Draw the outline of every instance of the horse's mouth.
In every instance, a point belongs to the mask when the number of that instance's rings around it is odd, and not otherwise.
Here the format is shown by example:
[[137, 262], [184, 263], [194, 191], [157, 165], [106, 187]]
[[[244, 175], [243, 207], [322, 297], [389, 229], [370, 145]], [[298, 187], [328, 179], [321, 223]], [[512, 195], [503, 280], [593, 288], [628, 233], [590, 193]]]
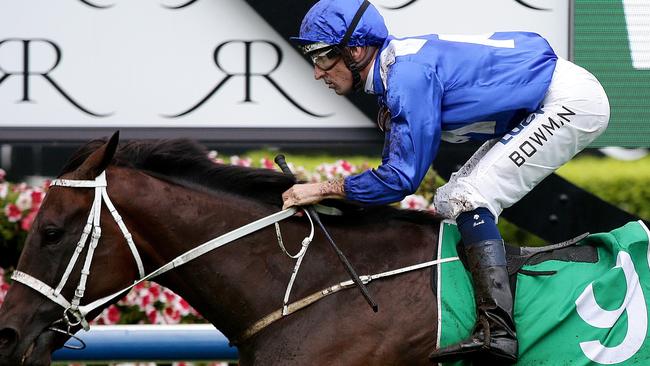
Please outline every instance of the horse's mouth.
[[25, 365], [25, 361], [30, 357], [33, 351], [35, 346], [35, 342], [32, 342], [27, 349], [23, 355], [21, 359], [20, 365]]
[[51, 353], [54, 348], [54, 344], [56, 333], [46, 329], [41, 333], [32, 341], [23, 354], [20, 360], [20, 365], [22, 366], [51, 365]]

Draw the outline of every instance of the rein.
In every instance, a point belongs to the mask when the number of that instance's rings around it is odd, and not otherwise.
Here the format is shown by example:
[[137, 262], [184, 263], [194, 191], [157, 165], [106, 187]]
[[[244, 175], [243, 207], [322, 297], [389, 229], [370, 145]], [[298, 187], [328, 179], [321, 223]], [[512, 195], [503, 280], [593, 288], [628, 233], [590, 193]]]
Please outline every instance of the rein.
[[[292, 303], [288, 303], [290, 293], [300, 266], [314, 235], [314, 227], [311, 217], [307, 215], [311, 225], [310, 234], [302, 240], [300, 252], [292, 256], [284, 246], [278, 222], [292, 216], [297, 212], [297, 208], [291, 208], [274, 213], [212, 239], [180, 255], [147, 275], [145, 274], [141, 258], [130, 233], [108, 196], [106, 174], [103, 172], [93, 180], [79, 180], [57, 179], [52, 181], [51, 186], [78, 188], [95, 188], [95, 195], [86, 224], [70, 261], [57, 287], [53, 288], [27, 273], [15, 270], [10, 278], [35, 290], [64, 308], [62, 317], [51, 324], [47, 329], [67, 335], [79, 341], [81, 346], [63, 346], [72, 349], [85, 349], [85, 343], [71, 332], [71, 328], [80, 325], [86, 332], [91, 328], [85, 318], [88, 313], [104, 305], [113, 299], [125, 293], [143, 281], [149, 280], [242, 237], [274, 224], [279, 246], [285, 254], [296, 261], [283, 301], [283, 307], [267, 315], [246, 329], [232, 344], [239, 344], [248, 339], [272, 323], [332, 294], [344, 289], [354, 287], [355, 283], [351, 280], [345, 281], [321, 290]], [[80, 305], [83, 298], [93, 256], [101, 236], [100, 219], [102, 203], [104, 203], [119, 227], [131, 251], [140, 276], [134, 283], [112, 294], [96, 300], [86, 305]], [[89, 234], [91, 238], [77, 288], [71, 301], [66, 300], [61, 292], [88, 240]], [[458, 257], [454, 257], [431, 261], [377, 274], [360, 276], [361, 281], [366, 284], [373, 280], [421, 269], [447, 262], [458, 260]], [[67, 330], [55, 327], [59, 322], [67, 326]]]

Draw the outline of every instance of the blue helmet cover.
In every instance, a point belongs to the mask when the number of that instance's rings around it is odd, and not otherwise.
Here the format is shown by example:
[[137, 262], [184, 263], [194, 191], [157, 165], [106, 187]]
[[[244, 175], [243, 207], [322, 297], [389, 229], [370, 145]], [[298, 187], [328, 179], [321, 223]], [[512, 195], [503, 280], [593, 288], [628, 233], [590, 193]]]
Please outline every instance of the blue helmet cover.
[[[332, 45], [340, 44], [355, 14], [364, 0], [320, 0], [312, 7], [303, 18], [298, 37], [291, 37], [292, 42], [302, 45], [318, 42], [322, 42]], [[350, 39], [346, 46], [377, 46], [382, 44], [389, 34], [383, 18], [374, 6], [370, 4], [363, 14]]]

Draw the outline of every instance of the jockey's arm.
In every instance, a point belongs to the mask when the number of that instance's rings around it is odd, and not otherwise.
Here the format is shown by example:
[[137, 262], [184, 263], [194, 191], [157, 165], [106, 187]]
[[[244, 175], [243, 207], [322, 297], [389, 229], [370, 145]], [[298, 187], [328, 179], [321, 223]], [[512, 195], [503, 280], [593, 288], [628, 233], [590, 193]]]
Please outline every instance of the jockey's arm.
[[283, 202], [283, 210], [292, 206], [300, 206], [318, 203], [322, 200], [330, 198], [337, 199], [342, 199], [346, 197], [344, 187], [344, 182], [343, 179], [331, 180], [325, 182], [301, 184], [297, 184], [282, 194]]
[[388, 73], [385, 102], [391, 114], [391, 120], [385, 143], [382, 164], [376, 169], [368, 170], [358, 175], [345, 178], [345, 192], [348, 199], [372, 205], [385, 204], [400, 201], [406, 196], [415, 192], [426, 174], [437, 152], [441, 133], [441, 100], [442, 90], [437, 76], [427, 66], [407, 61], [401, 61], [392, 65]]
[[399, 201], [416, 190], [427, 172], [436, 154], [440, 139], [440, 111], [441, 95], [440, 84], [435, 74], [422, 65], [409, 62], [401, 62], [393, 65], [389, 74], [386, 97], [386, 104], [391, 113], [390, 129], [386, 132], [382, 164], [376, 169], [368, 170], [360, 174], [347, 177], [343, 180], [335, 180], [319, 183], [297, 184], [283, 194], [284, 208], [292, 206], [313, 204], [327, 198], [347, 199], [373, 205], [385, 204]]

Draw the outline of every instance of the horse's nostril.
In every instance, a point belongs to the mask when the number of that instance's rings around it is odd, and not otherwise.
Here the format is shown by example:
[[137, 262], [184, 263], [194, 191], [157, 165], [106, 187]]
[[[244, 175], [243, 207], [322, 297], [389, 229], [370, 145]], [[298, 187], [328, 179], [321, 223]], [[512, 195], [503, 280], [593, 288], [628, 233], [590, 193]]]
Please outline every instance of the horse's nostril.
[[18, 333], [15, 329], [7, 327], [7, 328], [0, 329], [0, 349], [4, 349], [14, 346], [18, 339]]

